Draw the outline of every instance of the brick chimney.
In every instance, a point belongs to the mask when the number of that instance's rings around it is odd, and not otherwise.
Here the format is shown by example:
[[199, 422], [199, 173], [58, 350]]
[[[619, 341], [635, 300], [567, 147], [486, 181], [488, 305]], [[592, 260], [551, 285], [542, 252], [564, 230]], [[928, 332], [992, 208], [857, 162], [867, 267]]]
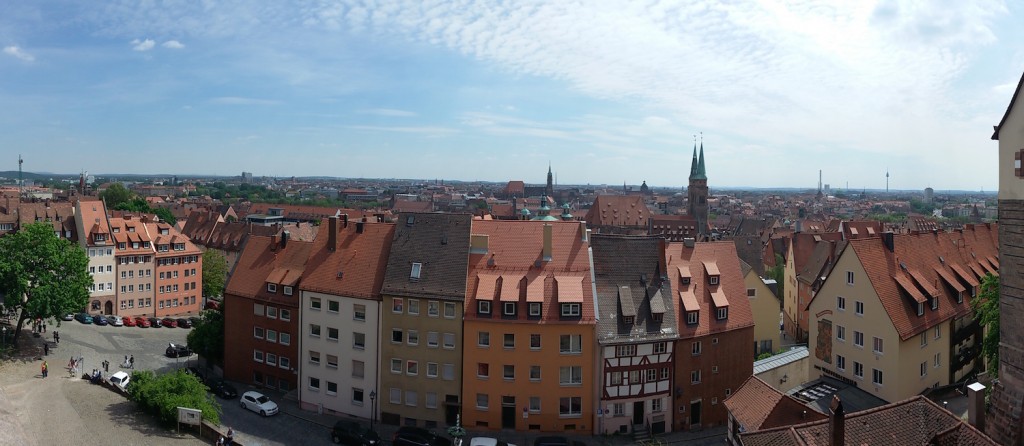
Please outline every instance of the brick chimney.
[[336, 250], [337, 243], [338, 221], [338, 216], [332, 216], [327, 220], [329, 220], [328, 229], [328, 239], [327, 246], [328, 250], [332, 252]]
[[968, 406], [968, 422], [980, 431], [985, 432], [985, 386], [978, 381], [967, 386]]
[[845, 413], [840, 399], [838, 395], [834, 395], [829, 410], [829, 442], [830, 446], [845, 446]]

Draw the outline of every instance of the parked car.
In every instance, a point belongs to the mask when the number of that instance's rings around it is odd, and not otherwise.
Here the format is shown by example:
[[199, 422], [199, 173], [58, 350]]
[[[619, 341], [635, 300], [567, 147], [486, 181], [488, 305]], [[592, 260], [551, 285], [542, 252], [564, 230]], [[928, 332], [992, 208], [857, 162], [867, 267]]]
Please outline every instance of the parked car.
[[194, 376], [201, 382], [205, 381], [204, 380], [204, 376], [202, 372], [196, 367], [188, 367], [182, 371], [185, 373]]
[[183, 357], [188, 357], [192, 355], [193, 351], [186, 345], [170, 343], [165, 352], [166, 356], [174, 358]]
[[204, 309], [209, 310], [220, 310], [221, 308], [221, 303], [218, 301], [212, 299], [208, 299], [204, 307]]
[[129, 375], [123, 371], [119, 371], [110, 376], [109, 381], [114, 385], [125, 391], [130, 381], [130, 375]]
[[245, 409], [258, 413], [263, 416], [270, 416], [278, 413], [278, 406], [266, 396], [256, 391], [246, 391], [240, 399], [240, 406]]
[[150, 317], [146, 319], [149, 321], [151, 327], [156, 328], [162, 327], [161, 323], [161, 319], [154, 317]]
[[560, 436], [543, 436], [537, 438], [534, 442], [534, 446], [586, 446], [584, 442], [568, 440], [568, 438]]
[[470, 440], [469, 446], [517, 446], [494, 438], [490, 437], [475, 437]]
[[93, 322], [93, 317], [86, 313], [79, 313], [75, 315], [75, 319], [81, 323], [84, 324], [92, 324]]
[[343, 444], [349, 446], [375, 446], [381, 443], [379, 435], [374, 431], [362, 427], [358, 422], [350, 420], [340, 420], [335, 423], [331, 435], [332, 441], [336, 444]]
[[393, 436], [392, 441], [392, 446], [451, 446], [452, 441], [442, 436], [431, 430], [419, 427], [411, 426], [401, 426]]
[[202, 318], [198, 316], [192, 316], [188, 318], [191, 324], [191, 326], [195, 326], [199, 324], [201, 322]]
[[177, 326], [177, 320], [169, 317], [166, 317], [161, 320], [161, 324], [163, 327], [176, 328]]
[[97, 316], [92, 317], [93, 321], [94, 324], [98, 326], [107, 326], [108, 322], [105, 317], [101, 315], [97, 315]]
[[65, 314], [62, 318], [63, 321], [70, 321], [74, 319], [75, 318], [75, 314], [71, 313], [67, 314]]
[[191, 328], [192, 326], [192, 322], [187, 318], [180, 318], [176, 319], [177, 326], [181, 328]]
[[104, 316], [104, 318], [110, 326], [117, 326], [119, 327], [124, 325], [122, 318], [112, 315], [107, 315], [109, 316]]
[[149, 328], [151, 325], [147, 317], [145, 317], [140, 316], [135, 318], [135, 322], [136, 326], [143, 328]]
[[237, 389], [222, 379], [213, 377], [214, 378], [208, 378], [206, 383], [211, 392], [220, 397], [226, 399], [230, 399], [238, 397]]
[[122, 322], [123, 326], [133, 327], [137, 325], [136, 323], [136, 319], [133, 318], [128, 316], [126, 316], [122, 318]]

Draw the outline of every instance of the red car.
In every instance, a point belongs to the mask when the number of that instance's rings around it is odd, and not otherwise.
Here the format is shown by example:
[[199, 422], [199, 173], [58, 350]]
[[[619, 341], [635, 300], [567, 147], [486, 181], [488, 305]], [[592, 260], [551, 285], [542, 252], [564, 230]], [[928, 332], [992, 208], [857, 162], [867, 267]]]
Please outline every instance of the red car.
[[143, 328], [149, 328], [151, 324], [150, 323], [146, 317], [145, 317], [140, 316], [135, 318], [135, 322], [136, 326]]
[[128, 316], [126, 316], [122, 318], [122, 322], [124, 326], [136, 326], [136, 324], [135, 319], [132, 318]]
[[172, 318], [169, 317], [162, 319], [161, 324], [163, 327], [176, 328], [177, 326], [177, 321]]

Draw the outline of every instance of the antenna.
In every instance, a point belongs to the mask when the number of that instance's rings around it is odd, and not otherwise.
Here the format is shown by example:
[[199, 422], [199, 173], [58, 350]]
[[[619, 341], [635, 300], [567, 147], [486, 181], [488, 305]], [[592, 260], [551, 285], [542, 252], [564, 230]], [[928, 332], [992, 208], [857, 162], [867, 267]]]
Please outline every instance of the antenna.
[[887, 195], [889, 191], [889, 179], [890, 175], [888, 169], [886, 171], [886, 191]]

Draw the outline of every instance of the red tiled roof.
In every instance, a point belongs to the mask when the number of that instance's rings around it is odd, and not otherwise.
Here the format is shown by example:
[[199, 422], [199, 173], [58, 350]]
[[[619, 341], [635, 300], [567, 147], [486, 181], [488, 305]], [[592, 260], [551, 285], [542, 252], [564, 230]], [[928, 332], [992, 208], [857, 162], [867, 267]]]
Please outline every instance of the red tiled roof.
[[474, 295], [477, 299], [488, 300], [492, 300], [495, 298], [497, 289], [497, 281], [500, 276], [501, 275], [480, 273], [477, 276], [477, 283], [476, 292]]
[[501, 284], [499, 300], [503, 302], [508, 301], [515, 302], [519, 300], [520, 294], [520, 288], [519, 286], [524, 276], [520, 274], [510, 273], [506, 273], [501, 275]]
[[694, 294], [692, 285], [686, 286], [683, 290], [679, 292], [680, 297], [683, 304], [684, 311], [688, 312], [700, 310], [700, 306]]
[[638, 195], [626, 196], [617, 196], [603, 195], [597, 197], [586, 215], [585, 220], [590, 227], [605, 226], [636, 227], [646, 227], [651, 214], [644, 201], [643, 197]]
[[[673, 285], [679, 289], [684, 308], [689, 309], [687, 293], [692, 293], [693, 298], [699, 308], [698, 324], [692, 325], [687, 324], [685, 315], [679, 314], [678, 326], [681, 339], [703, 336], [714, 333], [749, 327], [753, 325], [753, 316], [749, 301], [746, 297], [746, 287], [735, 245], [732, 241], [718, 241], [716, 242], [697, 242], [693, 248], [686, 248], [684, 243], [670, 242], [667, 249], [669, 279]], [[717, 321], [713, 308], [716, 304], [716, 296], [719, 303], [729, 306], [728, 318]], [[710, 285], [705, 264], [714, 264], [719, 273], [719, 285]], [[680, 271], [689, 271], [691, 279], [688, 287], [681, 285]]]
[[[280, 289], [275, 293], [269, 293], [266, 285], [274, 272], [285, 269], [301, 271], [306, 266], [312, 246], [312, 242], [289, 241], [284, 248], [280, 247], [276, 237], [254, 236], [249, 239], [236, 264], [232, 275], [226, 287], [225, 294], [244, 297], [297, 305], [298, 299], [298, 293], [286, 297]], [[286, 277], [287, 273], [280, 277]]]
[[825, 415], [813, 410], [809, 410], [806, 406], [791, 396], [783, 394], [755, 376], [751, 376], [728, 398], [724, 402], [725, 406], [746, 432], [750, 432], [812, 421], [826, 419]]
[[[394, 234], [394, 223], [357, 223], [350, 221], [346, 228], [340, 221], [337, 226], [336, 245], [333, 250], [329, 249], [331, 224], [322, 223], [313, 244], [308, 266], [302, 276], [300, 289], [339, 296], [369, 299], [379, 299]], [[359, 232], [358, 226], [362, 226], [362, 233]]]
[[935, 267], [935, 271], [940, 275], [946, 283], [953, 287], [956, 291], [961, 292], [967, 291], [961, 282], [954, 277], [952, 273], [941, 267]]
[[949, 265], [956, 273], [972, 287], [979, 286], [980, 282], [978, 281], [976, 276], [970, 273], [958, 264], [953, 263]]
[[566, 303], [583, 302], [584, 297], [583, 282], [584, 277], [580, 276], [569, 276], [555, 275], [555, 279], [557, 286], [557, 301], [560, 303]]

